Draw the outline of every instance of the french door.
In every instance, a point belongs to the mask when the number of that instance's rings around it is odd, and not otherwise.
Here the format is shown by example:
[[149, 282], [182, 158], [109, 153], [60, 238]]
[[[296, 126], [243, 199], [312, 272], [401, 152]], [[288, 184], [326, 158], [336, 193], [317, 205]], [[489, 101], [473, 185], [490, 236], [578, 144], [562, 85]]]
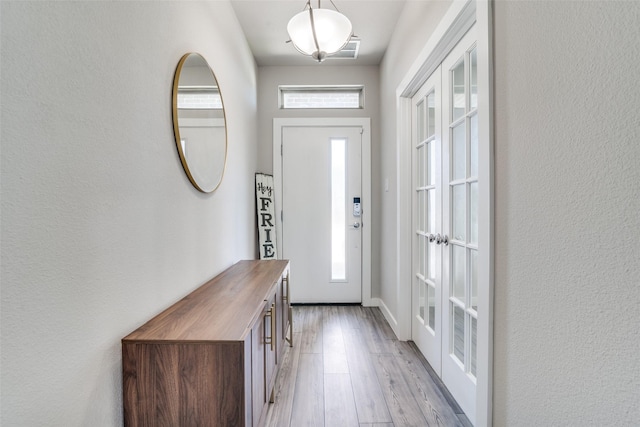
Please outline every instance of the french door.
[[413, 239], [413, 256], [412, 263], [414, 273], [412, 338], [439, 376], [441, 368], [442, 294], [442, 253], [435, 243], [436, 234], [442, 229], [442, 183], [441, 160], [442, 156], [441, 117], [441, 87], [440, 70], [438, 69], [425, 83], [412, 99], [412, 128], [413, 154], [412, 162], [414, 195], [413, 200], [414, 213], [412, 217], [414, 234]]
[[477, 58], [475, 32], [473, 27], [448, 55], [412, 99], [413, 186], [414, 194], [412, 206], [414, 233], [412, 245], [414, 281], [412, 293], [413, 307], [412, 333], [413, 339], [471, 421], [475, 421], [477, 364], [478, 272], [478, 133]]

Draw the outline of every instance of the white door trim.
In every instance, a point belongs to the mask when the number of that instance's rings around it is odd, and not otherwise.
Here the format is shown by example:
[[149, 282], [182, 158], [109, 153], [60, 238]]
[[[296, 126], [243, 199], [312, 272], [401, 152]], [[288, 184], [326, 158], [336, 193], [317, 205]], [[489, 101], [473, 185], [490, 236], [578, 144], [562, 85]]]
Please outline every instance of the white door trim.
[[363, 128], [362, 143], [362, 178], [361, 182], [362, 190], [362, 305], [367, 306], [375, 305], [371, 295], [371, 238], [372, 234], [371, 207], [371, 129], [370, 118], [273, 118], [273, 170], [275, 194], [276, 230], [278, 257], [281, 258], [282, 226], [281, 206], [282, 188], [282, 165], [281, 148], [283, 127], [353, 127], [357, 126]]
[[412, 243], [411, 214], [411, 162], [412, 146], [406, 142], [411, 140], [411, 98], [471, 26], [475, 23], [477, 27], [478, 68], [479, 122], [479, 181], [484, 183], [479, 189], [479, 248], [478, 271], [479, 290], [478, 303], [484, 315], [478, 315], [478, 329], [476, 407], [476, 426], [492, 426], [493, 304], [494, 263], [493, 240], [494, 233], [493, 210], [493, 99], [493, 87], [492, 16], [493, 0], [469, 0], [465, 1], [454, 1], [396, 91], [397, 109], [397, 169], [398, 173], [397, 230], [397, 276], [398, 290], [397, 333], [400, 339], [411, 339], [411, 287], [412, 283], [411, 258]]

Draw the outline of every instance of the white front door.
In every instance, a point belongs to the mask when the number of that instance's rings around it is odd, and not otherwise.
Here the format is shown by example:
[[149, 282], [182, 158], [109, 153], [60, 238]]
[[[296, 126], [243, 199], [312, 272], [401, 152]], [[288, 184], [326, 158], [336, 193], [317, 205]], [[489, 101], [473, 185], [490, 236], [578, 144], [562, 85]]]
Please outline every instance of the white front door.
[[282, 170], [281, 210], [282, 238], [281, 250], [282, 258], [291, 260], [291, 275], [295, 278], [290, 289], [292, 303], [353, 303], [362, 301], [362, 229], [363, 225], [361, 171], [362, 131], [361, 126], [289, 126], [282, 128], [281, 140]]
[[412, 118], [413, 234], [412, 338], [471, 421], [475, 420], [476, 407], [478, 288], [478, 127], [477, 64], [475, 29], [471, 28], [412, 99]]

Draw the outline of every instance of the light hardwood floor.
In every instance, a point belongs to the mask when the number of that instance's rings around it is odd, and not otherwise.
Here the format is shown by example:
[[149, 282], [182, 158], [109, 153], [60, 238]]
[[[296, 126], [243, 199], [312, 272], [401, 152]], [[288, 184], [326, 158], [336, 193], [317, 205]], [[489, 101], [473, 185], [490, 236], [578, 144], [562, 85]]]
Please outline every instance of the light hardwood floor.
[[280, 372], [274, 391], [275, 403], [270, 405], [266, 423], [267, 427], [283, 427], [324, 426], [328, 427], [447, 426], [471, 426], [467, 419], [413, 343], [398, 341], [379, 309], [356, 306], [294, 306], [293, 310], [294, 346], [286, 351], [280, 363]]

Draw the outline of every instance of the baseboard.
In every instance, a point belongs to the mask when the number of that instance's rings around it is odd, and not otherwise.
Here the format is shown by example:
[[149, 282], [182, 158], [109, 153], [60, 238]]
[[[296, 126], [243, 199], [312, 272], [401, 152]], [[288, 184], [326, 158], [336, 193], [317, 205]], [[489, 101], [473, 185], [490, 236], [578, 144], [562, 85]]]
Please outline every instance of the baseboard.
[[403, 340], [401, 337], [401, 334], [399, 334], [399, 328], [398, 323], [396, 319], [391, 312], [382, 299], [378, 298], [371, 298], [371, 306], [377, 306], [380, 310], [389, 324], [398, 339]]

